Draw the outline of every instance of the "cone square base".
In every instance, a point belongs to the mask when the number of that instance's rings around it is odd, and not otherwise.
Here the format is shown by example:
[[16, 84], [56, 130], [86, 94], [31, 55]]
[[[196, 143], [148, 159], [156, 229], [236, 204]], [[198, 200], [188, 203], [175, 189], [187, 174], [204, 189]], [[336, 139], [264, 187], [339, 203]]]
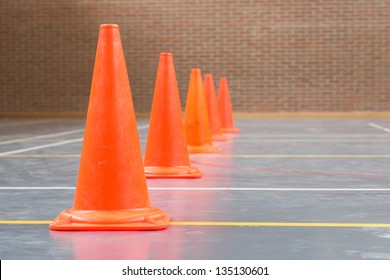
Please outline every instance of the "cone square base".
[[58, 216], [50, 225], [50, 230], [67, 231], [121, 231], [144, 230], [158, 230], [167, 228], [169, 223], [170, 217], [168, 214], [157, 208], [140, 208], [136, 209], [130, 209], [106, 211], [92, 210], [79, 210], [71, 209], [65, 210], [58, 215]]
[[188, 146], [188, 152], [191, 153], [217, 153], [221, 152], [222, 149], [209, 144], [205, 144], [207, 145], [197, 146]]
[[212, 140], [215, 141], [227, 141], [228, 139], [228, 137], [222, 134], [216, 134], [212, 135]]
[[222, 128], [222, 132], [227, 133], [236, 134], [240, 133], [240, 130], [236, 128], [232, 127], [233, 128]]
[[145, 174], [146, 178], [199, 178], [203, 175], [202, 174], [200, 170], [194, 167], [189, 166], [169, 167], [161, 167], [149, 166], [145, 166]]

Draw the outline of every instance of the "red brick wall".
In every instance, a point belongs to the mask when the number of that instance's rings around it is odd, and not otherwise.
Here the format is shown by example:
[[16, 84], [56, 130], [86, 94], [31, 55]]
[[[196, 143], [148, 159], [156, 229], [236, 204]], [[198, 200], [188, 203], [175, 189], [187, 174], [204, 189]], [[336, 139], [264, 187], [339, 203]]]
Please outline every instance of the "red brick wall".
[[160, 52], [173, 52], [182, 104], [184, 106], [190, 71], [192, 67], [201, 67], [204, 73], [212, 73], [216, 77], [228, 76], [234, 111], [256, 112], [295, 111], [390, 111], [390, 0], [217, 0], [213, 1], [179, 0], [78, 0], [35, 1], [31, 0], [0, 0], [0, 113], [56, 113], [85, 112], [87, 105], [99, 28], [100, 23], [118, 23], [120, 27], [136, 111], [148, 112], [151, 106], [158, 60]]

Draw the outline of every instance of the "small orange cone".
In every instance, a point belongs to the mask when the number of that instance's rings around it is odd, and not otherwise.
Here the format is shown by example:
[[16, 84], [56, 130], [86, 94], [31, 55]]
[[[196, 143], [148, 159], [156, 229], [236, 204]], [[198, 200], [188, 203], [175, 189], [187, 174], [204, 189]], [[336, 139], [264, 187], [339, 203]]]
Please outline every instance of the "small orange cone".
[[147, 178], [197, 178], [201, 177], [201, 172], [196, 168], [190, 166], [186, 136], [184, 130], [179, 94], [176, 78], [173, 57], [171, 53], [162, 53], [160, 56], [151, 115], [144, 162], [145, 170], [145, 174]]
[[73, 208], [63, 211], [50, 225], [50, 229], [55, 230], [154, 230], [167, 228], [169, 221], [169, 215], [157, 208], [151, 208], [146, 183], [131, 93], [118, 25], [112, 24], [101, 25], [100, 30], [96, 56], [88, 111], [78, 177], [75, 194]]
[[209, 118], [212, 136], [212, 141], [226, 141], [229, 139], [224, 135], [222, 134], [219, 111], [218, 110], [217, 100], [213, 76], [209, 74], [206, 74], [204, 80], [204, 89]]
[[220, 81], [218, 96], [218, 105], [222, 130], [222, 132], [229, 133], [238, 133], [241, 131], [240, 130], [234, 127], [232, 111], [232, 107], [231, 104], [229, 91], [227, 78], [221, 78]]
[[188, 92], [185, 114], [184, 121], [185, 133], [186, 131], [188, 146], [189, 153], [213, 153], [220, 152], [221, 149], [212, 145], [212, 138], [205, 97], [201, 73], [201, 69], [192, 69], [191, 74]]

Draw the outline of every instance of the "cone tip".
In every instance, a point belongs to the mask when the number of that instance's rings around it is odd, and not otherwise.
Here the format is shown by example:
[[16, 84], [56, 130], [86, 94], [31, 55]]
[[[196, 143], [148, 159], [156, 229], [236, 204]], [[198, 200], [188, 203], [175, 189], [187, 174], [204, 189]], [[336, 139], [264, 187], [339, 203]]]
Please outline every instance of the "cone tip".
[[101, 24], [100, 27], [100, 29], [112, 29], [116, 28], [114, 29], [119, 29], [119, 26], [116, 24]]
[[213, 78], [213, 75], [211, 74], [205, 74], [205, 78]]
[[199, 68], [193, 68], [192, 71], [193, 74], [201, 74], [201, 69]]
[[171, 53], [160, 53], [160, 56], [173, 56], [173, 54]]
[[228, 81], [226, 77], [222, 77], [220, 80], [220, 84], [222, 84], [227, 85], [228, 83]]

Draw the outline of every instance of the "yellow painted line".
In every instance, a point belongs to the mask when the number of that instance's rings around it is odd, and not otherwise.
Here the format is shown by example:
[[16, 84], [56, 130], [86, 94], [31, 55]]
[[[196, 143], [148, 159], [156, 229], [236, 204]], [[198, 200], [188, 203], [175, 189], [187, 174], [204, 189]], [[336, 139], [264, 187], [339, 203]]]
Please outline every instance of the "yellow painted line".
[[[201, 154], [200, 154], [194, 154], [190, 157], [201, 157], [224, 158], [390, 158], [390, 155], [304, 155], [274, 154], [268, 154], [248, 155], [244, 154], [228, 155]], [[0, 156], [0, 158], [78, 158], [81, 156], [78, 154], [12, 154]]]
[[385, 224], [363, 223], [300, 223], [278, 222], [170, 222], [170, 225], [196, 226], [238, 226], [261, 227], [390, 227], [390, 224]]
[[[221, 226], [244, 227], [390, 227], [390, 224], [382, 223], [307, 223], [285, 222], [170, 222], [169, 225], [174, 226]], [[53, 221], [41, 220], [0, 220], [0, 225], [46, 225], [51, 223]]]

